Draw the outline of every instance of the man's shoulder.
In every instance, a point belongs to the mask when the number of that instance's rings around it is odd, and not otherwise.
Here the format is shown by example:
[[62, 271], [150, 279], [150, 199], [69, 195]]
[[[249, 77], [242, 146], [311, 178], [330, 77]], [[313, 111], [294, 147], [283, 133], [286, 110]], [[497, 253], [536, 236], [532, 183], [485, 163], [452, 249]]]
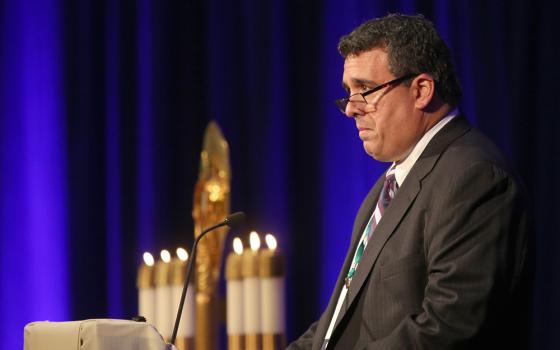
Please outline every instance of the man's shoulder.
[[471, 127], [468, 131], [458, 137], [448, 144], [446, 148], [442, 150], [439, 162], [440, 166], [444, 166], [459, 170], [467, 168], [477, 164], [485, 164], [502, 170], [507, 173], [513, 173], [512, 168], [507, 158], [504, 154], [496, 145], [493, 141], [492, 141], [476, 128]]
[[439, 158], [433, 168], [431, 174], [426, 180], [447, 187], [458, 186], [468, 191], [476, 188], [480, 184], [507, 184], [508, 189], [527, 198], [527, 194], [524, 182], [506, 156], [492, 141], [476, 128], [470, 128], [467, 132], [454, 140], [442, 151]]

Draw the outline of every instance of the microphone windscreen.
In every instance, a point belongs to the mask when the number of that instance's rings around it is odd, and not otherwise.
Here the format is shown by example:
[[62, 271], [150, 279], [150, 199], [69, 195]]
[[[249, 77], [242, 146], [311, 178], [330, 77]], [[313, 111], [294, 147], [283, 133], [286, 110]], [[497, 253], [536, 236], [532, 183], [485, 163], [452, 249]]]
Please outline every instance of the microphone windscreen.
[[237, 212], [228, 216], [225, 220], [226, 224], [230, 227], [236, 226], [237, 225], [241, 223], [245, 220], [245, 213], [243, 212]]

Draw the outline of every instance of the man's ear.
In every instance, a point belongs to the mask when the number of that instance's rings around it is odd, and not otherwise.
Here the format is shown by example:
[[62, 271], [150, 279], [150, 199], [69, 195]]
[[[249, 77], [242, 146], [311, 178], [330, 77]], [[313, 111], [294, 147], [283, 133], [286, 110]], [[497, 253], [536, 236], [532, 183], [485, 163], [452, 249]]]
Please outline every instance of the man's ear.
[[414, 78], [411, 84], [413, 96], [415, 101], [415, 107], [418, 109], [423, 110], [427, 108], [434, 97], [435, 93], [435, 81], [429, 74], [423, 73]]

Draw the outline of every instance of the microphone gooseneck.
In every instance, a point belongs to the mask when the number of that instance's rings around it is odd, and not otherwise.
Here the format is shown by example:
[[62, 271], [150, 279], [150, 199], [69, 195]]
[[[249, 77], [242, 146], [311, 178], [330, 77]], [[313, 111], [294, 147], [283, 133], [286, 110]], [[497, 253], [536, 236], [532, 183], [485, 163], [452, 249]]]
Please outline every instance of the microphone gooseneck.
[[200, 235], [194, 241], [190, 258], [188, 260], [187, 266], [185, 283], [182, 292], [180, 303], [175, 322], [171, 340], [171, 344], [175, 344], [177, 334], [184, 305], [188, 287], [192, 270], [193, 264], [196, 259], [196, 249], [199, 241], [208, 233], [218, 228], [223, 226], [227, 226], [232, 227], [239, 224], [244, 221], [246, 215], [242, 212], [237, 212], [232, 214], [227, 217], [221, 222], [202, 231]]
[[241, 223], [245, 220], [245, 214], [242, 212], [235, 212], [227, 217], [224, 221], [224, 223], [230, 227], [236, 226], [237, 225]]

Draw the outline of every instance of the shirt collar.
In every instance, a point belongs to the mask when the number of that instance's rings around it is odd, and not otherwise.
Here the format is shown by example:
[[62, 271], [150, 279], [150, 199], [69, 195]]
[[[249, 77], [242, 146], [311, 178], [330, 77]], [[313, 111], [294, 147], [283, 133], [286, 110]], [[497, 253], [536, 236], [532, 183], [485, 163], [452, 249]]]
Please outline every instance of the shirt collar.
[[394, 172], [397, 183], [400, 187], [410, 171], [418, 159], [433, 137], [451, 120], [458, 115], [458, 109], [456, 108], [428, 130], [416, 144], [411, 151], [406, 157], [405, 159], [399, 162], [394, 162], [386, 173]]

